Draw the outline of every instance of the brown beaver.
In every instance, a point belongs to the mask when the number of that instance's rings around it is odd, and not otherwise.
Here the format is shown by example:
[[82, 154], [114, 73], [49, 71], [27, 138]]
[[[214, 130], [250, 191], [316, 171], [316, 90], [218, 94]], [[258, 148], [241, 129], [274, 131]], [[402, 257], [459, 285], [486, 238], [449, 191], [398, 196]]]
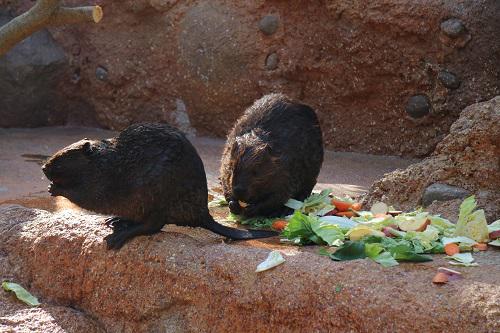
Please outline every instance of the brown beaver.
[[166, 124], [136, 124], [127, 128], [115, 138], [97, 141], [85, 139], [72, 144], [53, 155], [42, 168], [51, 183], [49, 190], [52, 196], [61, 195], [83, 208], [103, 214], [116, 215], [106, 221], [108, 225], [113, 228], [113, 233], [106, 237], [108, 248], [118, 249], [128, 240], [136, 236], [157, 233], [166, 224], [174, 224], [182, 226], [201, 227], [232, 239], [248, 239], [275, 236], [276, 232], [243, 230], [226, 227], [217, 223], [210, 215], [207, 206], [208, 194], [206, 176], [203, 164], [195, 149], [182, 132]]
[[291, 198], [302, 200], [309, 196], [316, 182], [323, 160], [323, 151], [322, 134], [317, 117], [312, 107], [293, 101], [283, 94], [269, 94], [256, 101], [245, 112], [228, 135], [221, 162], [221, 181], [225, 197], [229, 204], [231, 212], [249, 217], [256, 216], [278, 216], [287, 212], [284, 203]]

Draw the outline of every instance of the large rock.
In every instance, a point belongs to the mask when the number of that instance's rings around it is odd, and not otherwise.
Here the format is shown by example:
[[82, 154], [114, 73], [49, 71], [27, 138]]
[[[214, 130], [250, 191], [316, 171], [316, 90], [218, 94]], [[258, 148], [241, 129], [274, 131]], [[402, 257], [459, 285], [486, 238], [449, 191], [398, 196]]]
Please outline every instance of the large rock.
[[[488, 101], [471, 105], [463, 110], [459, 118], [451, 127], [450, 132], [438, 146], [431, 156], [418, 163], [414, 164], [403, 170], [397, 170], [386, 175], [380, 180], [373, 184], [365, 201], [368, 205], [376, 201], [383, 201], [401, 209], [411, 209], [420, 204], [430, 204], [428, 196], [424, 192], [428, 186], [437, 183], [459, 187], [463, 190], [454, 190], [455, 199], [464, 197], [467, 191], [476, 195], [480, 206], [485, 209], [490, 222], [500, 217], [500, 95]], [[457, 210], [460, 200], [455, 200], [453, 205], [447, 204], [441, 205], [446, 211]], [[432, 206], [436, 212], [440, 212], [440, 203]], [[420, 201], [424, 194], [424, 202]], [[454, 199], [451, 195], [447, 199]]]
[[[101, 23], [67, 26], [51, 30], [66, 52], [70, 66], [59, 89], [70, 98], [83, 100], [82, 106], [96, 110], [100, 124], [113, 129], [121, 129], [134, 122], [153, 120], [176, 122], [177, 101], [184, 103], [190, 124], [198, 133], [223, 136], [252, 101], [269, 91], [282, 91], [307, 102], [318, 109], [326, 144], [335, 150], [398, 154], [418, 156], [428, 155], [446, 134], [461, 109], [475, 101], [488, 99], [500, 94], [498, 81], [500, 58], [491, 55], [500, 53], [500, 2], [493, 0], [404, 0], [336, 0], [307, 2], [273, 1], [198, 0], [192, 1], [118, 1], [104, 0], [99, 2], [103, 7], [105, 15]], [[405, 111], [411, 96], [426, 96], [425, 106], [416, 112], [422, 118], [414, 118]], [[455, 74], [455, 81], [443, 76], [443, 72]], [[102, 68], [106, 71], [106, 79], [102, 80]], [[82, 4], [74, 0], [68, 4]]]
[[[56, 90], [58, 82], [62, 76], [67, 65], [67, 60], [63, 49], [55, 43], [48, 31], [42, 29], [20, 43], [4, 56], [0, 58], [0, 127], [24, 127], [45, 126], [51, 124], [62, 124], [65, 117], [61, 112], [57, 99], [59, 98]], [[0, 11], [0, 27], [13, 17]]]
[[[11, 273], [45, 303], [74, 306], [99, 321], [107, 332], [305, 332], [403, 332], [414, 331], [425, 332], [446, 330], [461, 332], [494, 332], [500, 330], [498, 299], [500, 295], [500, 255], [495, 249], [474, 255], [481, 268], [458, 268], [466, 278], [443, 286], [432, 285], [431, 280], [438, 266], [447, 264], [440, 255], [432, 263], [410, 263], [387, 269], [369, 260], [335, 262], [317, 254], [318, 247], [285, 247], [271, 241], [256, 241], [224, 243], [222, 238], [205, 230], [177, 227], [149, 237], [137, 237], [118, 251], [107, 251], [103, 239], [110, 231], [104, 225], [104, 217], [68, 211], [55, 214], [16, 206], [2, 206], [0, 210], [0, 253], [4, 253], [13, 267]], [[274, 248], [282, 249], [287, 262], [269, 271], [255, 274], [256, 266]]]

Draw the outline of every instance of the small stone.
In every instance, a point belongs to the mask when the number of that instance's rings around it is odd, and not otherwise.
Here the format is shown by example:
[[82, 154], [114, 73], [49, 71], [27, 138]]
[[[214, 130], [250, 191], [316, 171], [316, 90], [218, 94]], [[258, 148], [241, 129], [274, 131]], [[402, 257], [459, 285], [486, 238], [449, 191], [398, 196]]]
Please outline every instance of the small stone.
[[279, 24], [279, 19], [277, 16], [273, 15], [266, 15], [260, 20], [259, 24], [259, 28], [263, 33], [267, 35], [271, 35], [275, 33], [277, 31]]
[[461, 20], [455, 18], [451, 18], [441, 23], [440, 28], [441, 26], [441, 31], [449, 37], [452, 38], [456, 38], [461, 36], [465, 31], [465, 27]]
[[438, 73], [438, 78], [443, 85], [445, 87], [449, 89], [457, 89], [460, 85], [460, 81], [458, 77], [453, 73], [449, 72], [445, 70], [443, 70]]
[[447, 201], [455, 199], [462, 199], [470, 195], [470, 192], [462, 188], [445, 184], [436, 183], [427, 187], [424, 192], [422, 196], [422, 203], [424, 207], [429, 206], [434, 201]]
[[97, 79], [102, 81], [106, 81], [108, 77], [108, 73], [107, 69], [101, 66], [100, 66], [96, 68], [95, 74]]
[[421, 118], [429, 114], [431, 110], [431, 106], [429, 98], [425, 95], [415, 95], [410, 97], [406, 105], [405, 110], [412, 118]]
[[279, 59], [277, 54], [275, 53], [271, 53], [266, 57], [265, 68], [268, 70], [273, 70], [277, 68], [278, 67]]

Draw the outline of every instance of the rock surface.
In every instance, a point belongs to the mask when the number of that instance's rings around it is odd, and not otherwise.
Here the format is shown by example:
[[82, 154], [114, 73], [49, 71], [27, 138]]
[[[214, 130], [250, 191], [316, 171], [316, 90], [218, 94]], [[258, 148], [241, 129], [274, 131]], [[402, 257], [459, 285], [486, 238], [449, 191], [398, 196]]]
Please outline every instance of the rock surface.
[[[131, 0], [123, 1], [99, 0], [105, 14], [101, 23], [66, 26], [50, 30], [65, 51], [70, 65], [60, 83], [59, 91], [70, 100], [80, 101], [72, 109], [77, 115], [94, 109], [101, 125], [113, 129], [121, 129], [134, 122], [151, 120], [176, 122], [177, 100], [183, 100], [190, 125], [201, 135], [223, 136], [247, 106], [262, 95], [272, 91], [281, 91], [303, 100], [318, 110], [327, 146], [333, 150], [427, 156], [446, 134], [461, 109], [470, 104], [500, 94], [499, 79], [500, 59], [492, 55], [500, 53], [500, 21], [498, 17], [500, 2], [493, 0], [382, 0], [366, 1], [336, 0], [305, 2], [270, 1], [200, 0], [189, 1]], [[415, 120], [406, 114], [405, 105], [410, 97], [419, 94], [428, 96], [432, 112]], [[462, 81], [458, 89], [448, 89], [439, 82], [438, 73], [444, 69], [456, 74]], [[277, 28], [271, 36], [260, 32], [259, 23], [264, 17], [280, 18]], [[0, 0], [0, 4], [6, 4], [22, 12], [33, 3], [28, 0], [16, 1]], [[458, 31], [454, 24], [444, 24], [448, 19], [460, 20], [463, 30]], [[100, 66], [107, 70], [106, 80], [95, 73]], [[266, 67], [266, 57], [276, 53], [277, 65], [272, 57]], [[81, 4], [81, 0], [70, 0], [67, 5]]]
[[[64, 73], [67, 63], [65, 54], [61, 47], [56, 44], [47, 30], [41, 30], [17, 45], [0, 60], [0, 127], [29, 127], [42, 126], [50, 124], [62, 124], [64, 120], [64, 115], [57, 100], [59, 96], [55, 92], [57, 85]], [[8, 22], [13, 17], [0, 11], [0, 27]]]
[[455, 199], [463, 199], [471, 194], [466, 190], [455, 186], [451, 186], [446, 184], [435, 183], [427, 187], [423, 193], [421, 202], [424, 207], [428, 206], [435, 201], [447, 201]]
[[[438, 266], [447, 264], [440, 255], [432, 263], [406, 264], [387, 269], [367, 259], [339, 263], [318, 255], [315, 247], [296, 248], [278, 245], [277, 240], [224, 243], [220, 237], [205, 230], [176, 227], [150, 237], [137, 237], [118, 252], [106, 251], [103, 237], [110, 232], [103, 224], [104, 217], [68, 211], [57, 214], [15, 206], [1, 206], [0, 211], [0, 251], [12, 266], [11, 275], [31, 290], [42, 302], [75, 307], [98, 321], [107, 332], [195, 332], [218, 331], [245, 332], [280, 331], [295, 332], [308, 331], [407, 332], [439, 332], [443, 330], [467, 332], [494, 332], [500, 329], [498, 300], [500, 296], [500, 257], [497, 249], [474, 255], [482, 268], [457, 268], [466, 278], [443, 286], [432, 285], [431, 280]], [[270, 249], [282, 249], [286, 262], [270, 271], [255, 273], [255, 266], [266, 258]]]
[[[488, 101], [471, 105], [463, 110], [459, 118], [451, 127], [450, 132], [438, 146], [431, 156], [403, 170], [397, 170], [386, 175], [380, 180], [373, 184], [365, 201], [368, 204], [378, 201], [383, 201], [401, 209], [411, 209], [422, 203], [421, 199], [425, 189], [436, 182], [460, 187], [476, 195], [480, 207], [484, 208], [489, 222], [500, 218], [500, 95]], [[447, 203], [442, 205], [442, 212], [439, 204], [431, 205], [434, 211], [448, 213], [458, 207], [460, 200], [454, 200], [456, 204]]]

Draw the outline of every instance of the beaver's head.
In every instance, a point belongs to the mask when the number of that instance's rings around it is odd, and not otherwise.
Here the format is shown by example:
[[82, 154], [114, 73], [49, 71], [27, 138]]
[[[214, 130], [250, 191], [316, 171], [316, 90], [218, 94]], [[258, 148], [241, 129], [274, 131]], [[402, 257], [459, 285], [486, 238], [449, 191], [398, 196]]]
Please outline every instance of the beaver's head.
[[230, 205], [231, 211], [236, 214], [251, 215], [245, 213], [250, 207], [268, 199], [283, 187], [287, 180], [288, 176], [282, 165], [282, 158], [276, 148], [271, 146], [266, 133], [259, 130], [254, 130], [246, 134], [237, 138], [232, 148], [233, 164], [232, 175], [231, 179], [232, 199]]
[[46, 176], [51, 182], [48, 189], [52, 196], [63, 196], [80, 205], [82, 197], [86, 197], [93, 196], [100, 179], [99, 178], [100, 173], [95, 163], [101, 141], [95, 141], [83, 139], [64, 148], [56, 153], [42, 166], [42, 170]]

